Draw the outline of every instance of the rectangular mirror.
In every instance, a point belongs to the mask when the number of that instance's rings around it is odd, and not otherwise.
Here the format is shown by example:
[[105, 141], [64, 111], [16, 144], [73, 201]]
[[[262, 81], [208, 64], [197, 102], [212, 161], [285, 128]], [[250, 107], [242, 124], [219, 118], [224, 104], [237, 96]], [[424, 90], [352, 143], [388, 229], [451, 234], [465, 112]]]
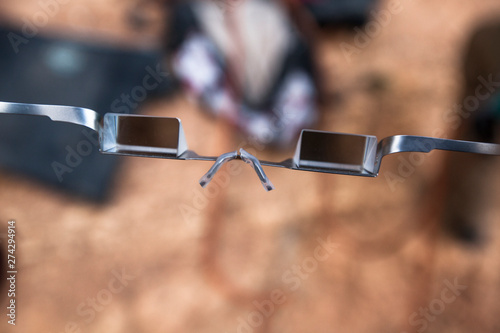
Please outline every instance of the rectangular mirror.
[[158, 117], [107, 113], [104, 118], [104, 130], [102, 136], [102, 151], [108, 153], [116, 153], [120, 154], [135, 153], [141, 153], [149, 156], [162, 155], [162, 157], [172, 156], [172, 158], [177, 157], [187, 150], [187, 146], [180, 120], [176, 118]]
[[310, 169], [323, 169], [326, 173], [328, 169], [335, 170], [349, 171], [359, 173], [366, 171], [370, 173], [374, 171], [374, 167], [377, 144], [377, 139], [373, 136], [357, 135], [307, 130], [303, 130], [301, 134], [294, 158], [294, 162], [299, 168]]

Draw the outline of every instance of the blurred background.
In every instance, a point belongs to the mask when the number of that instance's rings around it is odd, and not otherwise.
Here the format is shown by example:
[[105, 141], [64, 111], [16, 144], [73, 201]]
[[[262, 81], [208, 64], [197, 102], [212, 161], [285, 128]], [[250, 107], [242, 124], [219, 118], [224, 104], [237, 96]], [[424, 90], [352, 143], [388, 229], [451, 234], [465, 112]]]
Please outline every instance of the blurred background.
[[[6, 272], [7, 221], [16, 220], [17, 310], [16, 327], [9, 325], [4, 313], [0, 326], [2, 332], [441, 332], [500, 332], [500, 219], [498, 159], [442, 152], [393, 155], [385, 158], [378, 178], [362, 178], [265, 168], [276, 189], [266, 194], [251, 168], [236, 160], [224, 167], [205, 190], [197, 182], [210, 167], [210, 163], [137, 158], [115, 158], [98, 154], [94, 137], [77, 127], [26, 117], [1, 116], [0, 125], [0, 240], [2, 244], [2, 274]], [[301, 127], [382, 137], [404, 134], [498, 142], [500, 74], [500, 2], [493, 0], [294, 1], [234, 0], [195, 1], [113, 0], [21, 0], [0, 2], [0, 101], [67, 104], [93, 108], [100, 113], [117, 112], [181, 118], [190, 148], [205, 155], [218, 155], [244, 146], [262, 160], [279, 161], [291, 156]], [[0, 299], [6, 308], [8, 285], [3, 284]]]

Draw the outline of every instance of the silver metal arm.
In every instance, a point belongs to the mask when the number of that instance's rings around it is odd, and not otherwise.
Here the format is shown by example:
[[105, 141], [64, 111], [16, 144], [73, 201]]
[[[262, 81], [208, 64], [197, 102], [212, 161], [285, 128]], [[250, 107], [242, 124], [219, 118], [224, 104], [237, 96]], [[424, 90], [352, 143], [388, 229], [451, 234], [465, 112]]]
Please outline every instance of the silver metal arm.
[[418, 136], [398, 135], [385, 138], [380, 141], [378, 145], [375, 170], [378, 175], [382, 158], [390, 154], [405, 152], [419, 152], [428, 153], [434, 150], [441, 150], [461, 152], [490, 155], [500, 155], [500, 145], [488, 143], [466, 141], [446, 139]]
[[54, 121], [66, 122], [84, 126], [98, 132], [100, 131], [100, 115], [96, 112], [92, 110], [84, 108], [68, 106], [33, 104], [13, 103], [0, 101], [0, 113], [13, 114], [30, 115], [45, 116]]

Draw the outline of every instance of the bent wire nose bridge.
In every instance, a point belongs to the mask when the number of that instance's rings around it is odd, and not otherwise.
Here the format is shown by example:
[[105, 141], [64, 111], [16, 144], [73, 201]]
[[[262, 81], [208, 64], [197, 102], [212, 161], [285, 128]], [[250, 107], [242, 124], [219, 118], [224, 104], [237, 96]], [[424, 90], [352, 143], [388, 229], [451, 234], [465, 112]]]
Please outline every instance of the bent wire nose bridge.
[[405, 152], [420, 152], [427, 153], [433, 150], [444, 150], [489, 155], [500, 155], [500, 145], [487, 143], [453, 140], [428, 137], [399, 135], [385, 138], [378, 142], [375, 136], [338, 133], [303, 129], [298, 141], [294, 156], [280, 162], [262, 161], [242, 149], [215, 157], [199, 155], [188, 148], [180, 120], [176, 118], [108, 113], [102, 117], [95, 111], [78, 107], [0, 102], [0, 114], [11, 114], [49, 117], [53, 121], [65, 122], [87, 127], [97, 132], [99, 136], [99, 151], [106, 154], [185, 160], [215, 161], [214, 165], [200, 180], [200, 186], [205, 187], [223, 164], [239, 158], [253, 167], [265, 189], [269, 191], [275, 189], [263, 170], [262, 166], [280, 167], [295, 170], [370, 177], [376, 177], [380, 169], [382, 158], [390, 154]]
[[266, 191], [270, 191], [274, 189], [274, 186], [268, 178], [263, 169], [258, 159], [246, 151], [242, 147], [240, 150], [220, 155], [216, 160], [214, 164], [205, 175], [201, 178], [199, 182], [202, 187], [205, 188], [222, 165], [232, 160], [239, 159], [252, 166], [256, 172], [263, 186]]

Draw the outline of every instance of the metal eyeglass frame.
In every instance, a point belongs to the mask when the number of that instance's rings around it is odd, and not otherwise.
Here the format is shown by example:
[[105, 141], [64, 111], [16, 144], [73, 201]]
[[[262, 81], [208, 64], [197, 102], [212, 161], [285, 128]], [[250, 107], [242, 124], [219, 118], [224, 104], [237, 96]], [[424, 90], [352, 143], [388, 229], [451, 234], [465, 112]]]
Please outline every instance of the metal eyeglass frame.
[[455, 140], [418, 136], [399, 135], [387, 137], [378, 142], [376, 136], [338, 133], [304, 129], [301, 133], [294, 156], [280, 162], [275, 162], [259, 160], [243, 149], [218, 156], [204, 156], [188, 149], [181, 121], [177, 118], [108, 113], [101, 117], [96, 111], [78, 107], [0, 102], [0, 114], [11, 114], [45, 116], [54, 121], [66, 122], [88, 127], [99, 134], [99, 151], [105, 154], [186, 160], [215, 161], [214, 165], [200, 180], [200, 184], [203, 188], [209, 183], [221, 166], [231, 160], [240, 159], [253, 167], [265, 189], [270, 192], [274, 187], [264, 172], [262, 166], [280, 167], [295, 170], [370, 177], [376, 177], [380, 169], [382, 158], [390, 154], [405, 152], [419, 152], [428, 153], [433, 150], [443, 150], [500, 156], [500, 145], [488, 143]]

